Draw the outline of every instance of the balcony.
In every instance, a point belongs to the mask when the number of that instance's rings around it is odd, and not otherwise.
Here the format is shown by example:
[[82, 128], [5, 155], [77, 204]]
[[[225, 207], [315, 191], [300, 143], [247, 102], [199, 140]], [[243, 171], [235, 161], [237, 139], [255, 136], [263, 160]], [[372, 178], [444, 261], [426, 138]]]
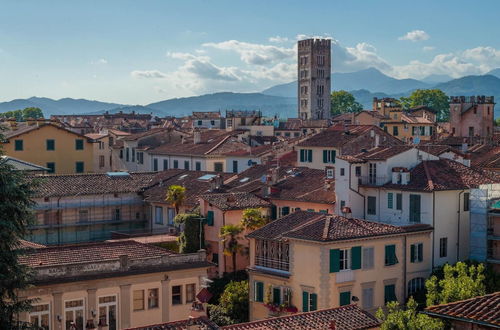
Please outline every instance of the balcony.
[[255, 266], [266, 268], [272, 270], [276, 270], [280, 271], [289, 272], [289, 262], [278, 259], [273, 259], [261, 257], [255, 257]]
[[389, 181], [387, 177], [385, 176], [359, 176], [358, 179], [358, 183], [359, 185], [372, 186], [380, 186], [385, 184]]
[[342, 283], [355, 281], [355, 275], [354, 271], [350, 270], [346, 270], [336, 273], [336, 283]]

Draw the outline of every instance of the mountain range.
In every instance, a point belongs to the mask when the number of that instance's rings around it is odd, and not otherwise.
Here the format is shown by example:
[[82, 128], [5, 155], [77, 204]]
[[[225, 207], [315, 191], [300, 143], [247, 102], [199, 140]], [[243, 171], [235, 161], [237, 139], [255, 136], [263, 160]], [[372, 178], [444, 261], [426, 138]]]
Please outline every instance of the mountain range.
[[[296, 117], [297, 99], [297, 81], [269, 87], [260, 93], [241, 93], [223, 92], [190, 97], [170, 99], [145, 105], [132, 105], [103, 102], [92, 100], [65, 98], [57, 100], [41, 97], [33, 97], [26, 99], [17, 99], [6, 102], [0, 102], [0, 112], [31, 107], [38, 107], [42, 109], [46, 117], [54, 114], [98, 114], [106, 112], [115, 113], [121, 111], [125, 112], [150, 113], [160, 116], [181, 116], [189, 114], [193, 111], [223, 111], [233, 109], [239, 109], [243, 110], [258, 109], [262, 110], [265, 115], [278, 115], [282, 117]], [[500, 100], [500, 68], [490, 71], [487, 75], [475, 76], [467, 76], [456, 79], [452, 79], [445, 75], [432, 75], [421, 80], [411, 79], [397, 79], [386, 75], [374, 68], [371, 68], [350, 73], [333, 73], [332, 78], [332, 90], [349, 90], [366, 109], [370, 109], [373, 97], [399, 97], [409, 95], [413, 90], [421, 88], [438, 88], [442, 90], [448, 95], [492, 95]], [[500, 106], [495, 111], [496, 117], [500, 117]]]

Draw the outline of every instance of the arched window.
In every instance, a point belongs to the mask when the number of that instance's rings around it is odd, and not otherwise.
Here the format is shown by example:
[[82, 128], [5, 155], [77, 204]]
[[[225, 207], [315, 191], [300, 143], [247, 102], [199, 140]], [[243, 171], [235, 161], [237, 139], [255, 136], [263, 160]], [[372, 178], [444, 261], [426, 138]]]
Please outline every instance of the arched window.
[[425, 285], [425, 279], [420, 277], [419, 278], [415, 278], [409, 281], [408, 284], [408, 295], [411, 295], [419, 291], [424, 289]]

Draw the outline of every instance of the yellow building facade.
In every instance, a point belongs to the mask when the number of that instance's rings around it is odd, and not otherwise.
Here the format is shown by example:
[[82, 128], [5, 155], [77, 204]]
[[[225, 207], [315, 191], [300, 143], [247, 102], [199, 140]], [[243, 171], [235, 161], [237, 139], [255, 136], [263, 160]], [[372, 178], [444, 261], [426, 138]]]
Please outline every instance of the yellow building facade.
[[32, 163], [51, 169], [48, 173], [64, 174], [94, 172], [93, 145], [92, 140], [88, 138], [58, 126], [58, 124], [42, 122], [33, 123], [29, 122], [24, 126], [10, 130], [4, 134], [4, 140], [2, 143], [3, 152], [7, 155]]

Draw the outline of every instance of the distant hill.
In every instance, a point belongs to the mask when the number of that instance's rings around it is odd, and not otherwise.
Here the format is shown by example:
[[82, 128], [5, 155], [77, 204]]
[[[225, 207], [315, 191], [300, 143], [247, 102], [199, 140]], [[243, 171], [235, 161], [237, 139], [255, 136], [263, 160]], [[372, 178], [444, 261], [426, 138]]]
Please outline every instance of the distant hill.
[[161, 115], [158, 111], [148, 107], [140, 105], [135, 105], [131, 106], [124, 106], [110, 109], [102, 110], [94, 112], [86, 113], [85, 114], [93, 115], [102, 114], [106, 112], [113, 114], [121, 112], [128, 113], [135, 111], [137, 113], [146, 114]]
[[451, 76], [447, 75], [432, 74], [420, 80], [423, 82], [429, 84], [435, 84], [449, 81], [453, 79]]
[[492, 95], [496, 97], [500, 96], [500, 78], [496, 77], [492, 75], [484, 75], [480, 76], [468, 76], [456, 79], [443, 83], [435, 85], [435, 88], [441, 89], [445, 93], [450, 96], [459, 95]]
[[27, 107], [37, 107], [42, 109], [45, 117], [48, 117], [53, 114], [79, 114], [95, 112], [121, 107], [125, 106], [121, 104], [103, 102], [91, 100], [66, 98], [56, 100], [48, 98], [38, 97], [32, 97], [28, 99], [17, 99], [7, 102], [0, 102], [0, 112], [3, 112], [12, 110], [23, 109]]
[[497, 76], [495, 77], [500, 78], [500, 68], [499, 68], [492, 70], [486, 74], [490, 75]]
[[164, 115], [173, 115], [178, 116], [190, 114], [193, 111], [210, 111], [238, 109], [245, 110], [261, 110], [266, 115], [295, 116], [297, 107], [295, 97], [285, 97], [266, 95], [259, 93], [239, 93], [223, 92], [221, 93], [207, 94], [199, 96], [171, 99], [146, 105], [146, 107], [157, 111]]

